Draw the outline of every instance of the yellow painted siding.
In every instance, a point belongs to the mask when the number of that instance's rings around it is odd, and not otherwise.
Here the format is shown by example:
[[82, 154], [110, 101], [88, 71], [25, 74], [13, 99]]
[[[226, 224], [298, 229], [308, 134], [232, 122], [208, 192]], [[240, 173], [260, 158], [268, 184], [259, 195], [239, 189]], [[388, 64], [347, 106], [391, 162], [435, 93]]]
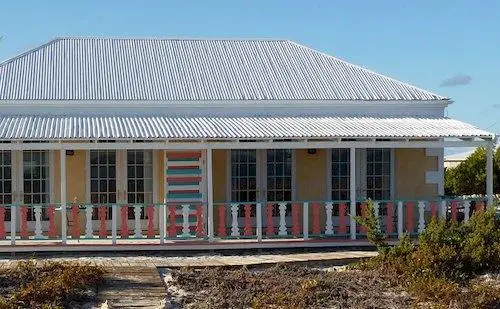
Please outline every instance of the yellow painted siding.
[[413, 199], [425, 197], [428, 198], [435, 198], [438, 194], [438, 189], [436, 184], [426, 184], [425, 177], [426, 171], [436, 171], [438, 168], [438, 162], [437, 157], [427, 156], [426, 155], [425, 149], [395, 149], [395, 197], [398, 199]]
[[228, 200], [226, 195], [227, 189], [227, 150], [213, 150], [213, 185], [214, 203], [226, 202]]
[[327, 149], [317, 149], [316, 154], [308, 154], [306, 149], [297, 149], [295, 153], [296, 157], [295, 175], [296, 179], [296, 199], [300, 201], [321, 201], [327, 199]]

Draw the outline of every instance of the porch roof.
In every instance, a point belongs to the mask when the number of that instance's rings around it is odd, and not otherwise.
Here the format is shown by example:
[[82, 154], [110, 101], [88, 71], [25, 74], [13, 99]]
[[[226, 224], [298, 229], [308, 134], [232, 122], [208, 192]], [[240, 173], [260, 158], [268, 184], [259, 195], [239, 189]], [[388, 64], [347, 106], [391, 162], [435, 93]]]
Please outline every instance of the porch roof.
[[341, 138], [408, 138], [412, 139], [459, 138], [476, 138], [493, 139], [494, 134], [457, 120], [446, 118], [385, 118], [363, 117], [194, 117], [140, 116], [94, 117], [76, 116], [72, 117], [58, 116], [0, 116], [0, 140], [108, 140], [112, 139], [123, 140], [163, 140], [167, 139], [178, 140], [200, 140], [269, 139], [318, 139]]

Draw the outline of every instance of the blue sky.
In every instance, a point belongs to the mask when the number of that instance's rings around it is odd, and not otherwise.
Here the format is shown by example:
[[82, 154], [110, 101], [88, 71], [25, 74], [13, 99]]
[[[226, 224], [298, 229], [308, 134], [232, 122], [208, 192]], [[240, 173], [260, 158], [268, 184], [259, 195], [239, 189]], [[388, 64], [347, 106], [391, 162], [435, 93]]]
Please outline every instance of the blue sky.
[[[498, 76], [500, 72], [500, 17], [500, 1], [461, 1], [455, 0], [443, 1], [388, 1], [338, 1], [334, 0], [316, 1], [235, 1], [129, 1], [125, 0], [47, 1], [2, 0], [0, 4], [0, 61], [59, 36], [168, 37], [283, 38], [292, 40], [381, 73], [451, 98], [455, 102], [448, 109], [448, 116], [469, 122], [489, 131], [500, 133], [500, 86]], [[455, 86], [441, 86], [444, 82]]]

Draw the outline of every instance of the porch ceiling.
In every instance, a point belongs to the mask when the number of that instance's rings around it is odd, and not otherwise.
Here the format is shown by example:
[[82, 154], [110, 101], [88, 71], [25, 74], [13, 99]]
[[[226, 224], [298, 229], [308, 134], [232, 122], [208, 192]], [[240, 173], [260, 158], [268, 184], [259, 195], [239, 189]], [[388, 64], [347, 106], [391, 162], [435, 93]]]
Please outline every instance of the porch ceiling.
[[164, 116], [140, 117], [97, 117], [27, 116], [0, 116], [0, 139], [5, 140], [107, 140], [111, 139], [124, 140], [174, 140], [185, 139], [189, 140], [260, 139], [318, 139], [341, 138], [410, 138], [414, 139], [459, 138], [473, 138], [494, 139], [494, 134], [457, 120], [446, 118], [384, 118], [362, 117], [168, 117]]

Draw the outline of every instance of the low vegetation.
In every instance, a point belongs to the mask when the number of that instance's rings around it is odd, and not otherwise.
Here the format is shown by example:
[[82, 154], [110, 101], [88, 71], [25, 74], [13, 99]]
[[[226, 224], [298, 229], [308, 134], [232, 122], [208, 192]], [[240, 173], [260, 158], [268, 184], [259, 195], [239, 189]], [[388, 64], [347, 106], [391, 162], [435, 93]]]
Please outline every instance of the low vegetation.
[[378, 231], [372, 205], [368, 202], [367, 215], [356, 220], [367, 228], [368, 239], [379, 248], [379, 255], [343, 270], [317, 269], [300, 266], [278, 265], [271, 268], [259, 269], [242, 268], [237, 270], [223, 268], [189, 269], [171, 270], [172, 284], [182, 291], [178, 299], [179, 305], [185, 308], [369, 308], [500, 308], [500, 221], [493, 210], [474, 214], [468, 222], [459, 224], [453, 221], [433, 220], [415, 243], [405, 236], [396, 246], [388, 246], [383, 235]]
[[95, 301], [97, 288], [103, 282], [104, 272], [102, 268], [94, 266], [69, 263], [51, 262], [43, 262], [37, 264], [35, 260], [20, 261], [15, 268], [0, 270], [0, 309], [15, 308], [73, 308], [78, 307], [85, 303]]

